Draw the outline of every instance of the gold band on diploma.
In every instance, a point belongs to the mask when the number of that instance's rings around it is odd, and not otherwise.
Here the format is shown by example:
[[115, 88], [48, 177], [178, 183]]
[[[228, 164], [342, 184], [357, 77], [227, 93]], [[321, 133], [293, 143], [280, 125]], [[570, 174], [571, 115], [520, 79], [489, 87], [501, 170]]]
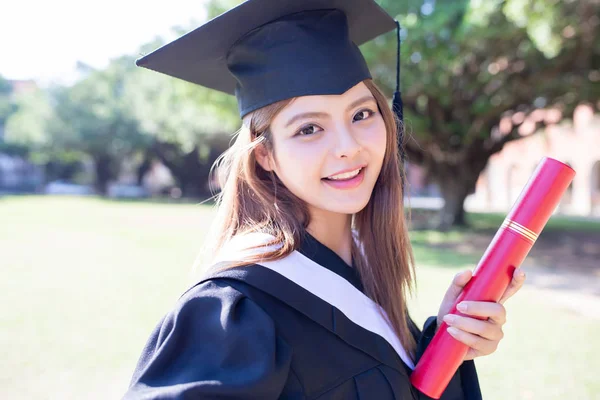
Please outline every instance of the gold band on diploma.
[[504, 221], [501, 226], [501, 228], [509, 229], [514, 232], [520, 235], [533, 243], [537, 240], [538, 236], [535, 232], [520, 224], [507, 218]]

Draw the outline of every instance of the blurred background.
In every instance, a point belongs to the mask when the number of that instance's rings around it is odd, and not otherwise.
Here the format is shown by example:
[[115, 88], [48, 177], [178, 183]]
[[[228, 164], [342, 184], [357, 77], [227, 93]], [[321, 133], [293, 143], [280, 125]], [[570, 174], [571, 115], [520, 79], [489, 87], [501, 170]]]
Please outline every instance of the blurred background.
[[[123, 394], [149, 332], [190, 283], [190, 271], [213, 215], [209, 187], [209, 167], [226, 148], [240, 123], [234, 98], [135, 67], [134, 60], [241, 2], [226, 0], [175, 0], [170, 2], [106, 1], [102, 4], [27, 0], [3, 4], [0, 19], [0, 263], [4, 277], [0, 280], [0, 397], [4, 399], [117, 399]], [[600, 0], [378, 0], [379, 4], [402, 24], [402, 85], [408, 141], [406, 145], [411, 235], [417, 262], [419, 288], [410, 308], [418, 323], [435, 314], [454, 273], [475, 266], [533, 171], [544, 155], [569, 163], [578, 174], [524, 264], [528, 277], [526, 287], [507, 303], [508, 320], [498, 352], [476, 360], [485, 399], [600, 399], [600, 39]], [[361, 47], [378, 85], [391, 97], [395, 82], [395, 34], [391, 32]]]

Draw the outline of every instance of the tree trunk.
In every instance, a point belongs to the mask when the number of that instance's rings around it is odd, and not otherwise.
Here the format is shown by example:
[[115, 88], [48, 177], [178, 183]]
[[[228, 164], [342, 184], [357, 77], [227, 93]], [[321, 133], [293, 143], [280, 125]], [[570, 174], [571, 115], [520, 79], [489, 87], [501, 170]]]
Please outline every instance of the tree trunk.
[[467, 224], [465, 217], [464, 202], [469, 193], [474, 189], [463, 180], [448, 178], [446, 178], [439, 181], [440, 188], [444, 199], [444, 205], [440, 211], [438, 216], [437, 227], [441, 230], [447, 230], [454, 226], [466, 226]]
[[468, 225], [465, 216], [464, 203], [467, 196], [475, 192], [476, 183], [480, 174], [484, 169], [487, 164], [488, 157], [479, 154], [478, 157], [461, 162], [455, 163], [437, 163], [430, 171], [431, 177], [438, 183], [444, 200], [444, 205], [440, 211], [436, 223], [436, 228], [443, 231], [447, 230], [453, 227], [463, 227]]
[[137, 182], [140, 187], [143, 183], [143, 180], [144, 176], [150, 169], [152, 165], [153, 158], [153, 154], [150, 150], [146, 150], [145, 152], [144, 150], [144, 155], [142, 163], [138, 166], [136, 173], [137, 177]]
[[96, 180], [95, 181], [95, 187], [98, 193], [103, 196], [107, 194], [108, 183], [112, 177], [111, 165], [112, 161], [109, 155], [94, 155], [93, 157], [95, 165]]
[[209, 147], [208, 155], [204, 157], [200, 157], [200, 145], [195, 146], [190, 152], [185, 153], [178, 144], [163, 142], [156, 142], [153, 147], [154, 152], [159, 159], [169, 168], [181, 189], [184, 196], [189, 197], [203, 198], [210, 195], [208, 188], [208, 180], [211, 167], [214, 162], [229, 146], [229, 139], [228, 135], [223, 134], [207, 138], [204, 145]]
[[207, 181], [207, 174], [200, 159], [198, 146], [196, 146], [188, 153], [184, 153], [176, 144], [161, 142], [156, 142], [154, 148], [157, 156], [165, 166], [169, 168], [182, 191], [183, 196], [190, 197], [201, 197], [205, 192], [204, 188]]
[[192, 151], [184, 155], [182, 160], [180, 178], [182, 187], [181, 187], [183, 195], [188, 197], [199, 198], [205, 195], [205, 186], [208, 179], [207, 173], [205, 173], [205, 169], [201, 163], [198, 146], [195, 146]]

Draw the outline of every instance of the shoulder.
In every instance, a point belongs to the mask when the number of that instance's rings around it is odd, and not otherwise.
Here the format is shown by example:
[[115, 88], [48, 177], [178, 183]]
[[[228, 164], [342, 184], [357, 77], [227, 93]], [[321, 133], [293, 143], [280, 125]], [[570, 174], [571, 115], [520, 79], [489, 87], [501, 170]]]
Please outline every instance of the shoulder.
[[209, 279], [198, 284], [189, 289], [178, 299], [173, 307], [165, 316], [160, 323], [162, 335], [157, 339], [164, 345], [166, 341], [172, 340], [175, 334], [184, 333], [188, 335], [202, 336], [204, 340], [221, 341], [245, 340], [241, 332], [250, 332], [265, 338], [274, 335], [272, 318], [255, 302], [246, 295], [243, 283], [236, 282], [235, 287], [232, 282], [225, 279]]
[[[178, 398], [183, 395], [226, 395], [228, 390], [244, 390], [255, 395], [263, 393], [269, 398], [269, 391], [281, 389], [287, 376], [292, 350], [278, 336], [272, 319], [264, 310], [242, 292], [223, 280], [216, 279], [203, 282], [189, 289], [155, 327], [143, 351], [133, 376], [130, 387], [125, 398]], [[152, 396], [141, 395], [152, 388]]]
[[186, 291], [176, 302], [173, 308], [167, 315], [167, 319], [176, 320], [184, 320], [189, 323], [200, 324], [205, 327], [213, 323], [218, 323], [222, 317], [230, 317], [232, 313], [237, 313], [237, 317], [244, 317], [248, 312], [256, 316], [262, 316], [255, 322], [260, 323], [269, 323], [270, 318], [262, 311], [258, 305], [249, 298], [246, 294], [242, 284], [235, 284], [225, 279], [209, 279], [195, 285]]
[[[265, 330], [273, 330], [273, 320], [263, 309], [260, 305], [248, 296], [250, 286], [244, 282], [228, 279], [216, 278], [206, 280], [194, 286], [188, 290], [180, 297], [171, 311], [166, 317], [175, 322], [185, 322], [185, 326], [192, 327], [198, 325], [203, 329], [214, 327], [223, 331], [224, 335], [231, 336], [236, 334], [235, 328], [242, 325], [246, 329], [251, 325], [255, 331]], [[222, 325], [225, 320], [233, 320], [224, 329]]]
[[213, 262], [216, 263], [226, 261], [237, 261], [246, 259], [247, 257], [251, 257], [273, 251], [281, 247], [282, 243], [275, 243], [275, 236], [267, 233], [259, 232], [250, 232], [237, 235], [228, 240], [217, 253]]
[[234, 287], [228, 280], [216, 278], [207, 278], [192, 286], [182, 294], [175, 304], [173, 311], [177, 311], [181, 308], [196, 304], [200, 302], [214, 301], [216, 300], [227, 303], [236, 300], [241, 300], [247, 297], [239, 287]]

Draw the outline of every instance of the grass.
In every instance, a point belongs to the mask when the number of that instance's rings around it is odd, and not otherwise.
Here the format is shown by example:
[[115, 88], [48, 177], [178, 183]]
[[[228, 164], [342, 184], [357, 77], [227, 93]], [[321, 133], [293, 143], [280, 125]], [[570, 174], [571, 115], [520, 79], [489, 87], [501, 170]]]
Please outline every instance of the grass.
[[[152, 328], [187, 286], [191, 267], [212, 216], [211, 207], [188, 204], [117, 202], [91, 198], [33, 197], [0, 197], [0, 264], [4, 273], [0, 285], [4, 307], [0, 317], [0, 357], [0, 385], [3, 399], [98, 399], [119, 398], [124, 391], [143, 346]], [[509, 321], [505, 327], [506, 336], [496, 354], [476, 360], [485, 399], [592, 399], [600, 390], [597, 373], [600, 369], [600, 321], [558, 310], [526, 288], [507, 303]], [[421, 324], [428, 315], [435, 314], [452, 276], [459, 270], [473, 267], [473, 258], [438, 249], [433, 251], [418, 236], [428, 235], [427, 240], [444, 241], [446, 237], [432, 232], [413, 232], [418, 266], [419, 287], [418, 298], [411, 302], [411, 311]], [[494, 217], [476, 216], [482, 224], [496, 224]]]
[[[600, 232], [600, 221], [596, 220], [587, 219], [580, 217], [570, 217], [559, 215], [552, 215], [544, 229], [544, 231], [558, 231], [571, 229], [575, 229], [579, 231], [587, 231]], [[467, 220], [473, 229], [477, 229], [486, 230], [490, 229], [495, 230], [499, 228], [506, 216], [506, 214], [496, 213], [471, 213], [467, 215]]]

